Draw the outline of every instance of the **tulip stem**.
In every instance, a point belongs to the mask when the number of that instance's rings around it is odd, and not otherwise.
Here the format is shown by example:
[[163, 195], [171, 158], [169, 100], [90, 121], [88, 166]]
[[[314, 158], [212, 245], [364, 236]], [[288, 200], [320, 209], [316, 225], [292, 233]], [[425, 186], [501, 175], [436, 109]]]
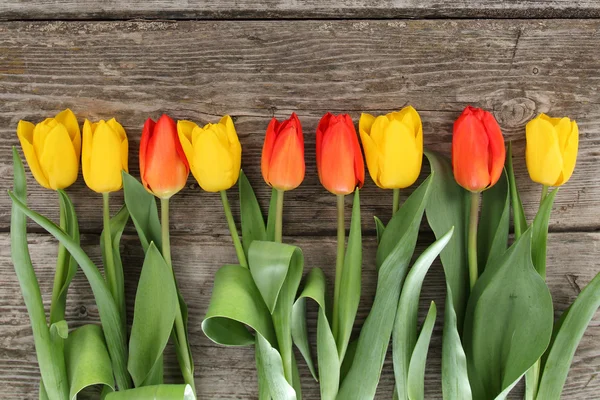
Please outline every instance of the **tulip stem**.
[[399, 207], [400, 193], [400, 189], [396, 188], [394, 189], [393, 190], [393, 215], [398, 211]]
[[[69, 266], [69, 254], [63, 245], [59, 241], [58, 253], [54, 279], [53, 285], [51, 306], [50, 309], [50, 324], [52, 324], [65, 319], [65, 304], [66, 296], [61, 297], [61, 293]], [[60, 208], [60, 226], [64, 231], [66, 228], [66, 213], [62, 206]]]
[[469, 268], [470, 288], [472, 290], [478, 278], [478, 269], [477, 246], [477, 238], [478, 218], [480, 194], [477, 192], [471, 192], [471, 200], [469, 224], [468, 237], [468, 258]]
[[225, 215], [236, 252], [237, 257], [239, 262], [241, 266], [248, 268], [248, 265], [243, 247], [240, 240], [230, 207], [226, 191], [222, 190], [220, 193]]
[[[179, 364], [185, 383], [190, 385], [195, 394], [196, 392], [193, 371], [193, 366], [191, 362], [192, 358], [189, 349], [186, 330], [180, 305], [179, 298], [177, 303], [177, 308], [175, 316], [175, 325], [171, 334], [176, 346], [176, 351]], [[169, 198], [161, 199], [161, 223], [162, 245], [162, 254], [165, 261], [172, 273], [175, 283], [176, 279], [172, 263], [170, 244], [169, 215]]]
[[542, 189], [540, 203], [540, 207], [547, 196], [549, 188], [547, 185], [542, 185]]
[[117, 305], [122, 304], [121, 299], [122, 294], [119, 291], [117, 280], [116, 271], [113, 252], [111, 232], [110, 221], [109, 192], [103, 192], [103, 229], [104, 239], [102, 244], [104, 248], [105, 258], [105, 270], [106, 280], [114, 300]]
[[344, 195], [337, 195], [337, 255], [336, 259], [335, 282], [334, 291], [333, 312], [332, 331], [334, 338], [337, 338], [339, 326], [338, 316], [339, 310], [339, 299], [341, 287], [341, 281], [344, 264], [345, 240], [345, 217], [344, 213], [345, 209]]
[[284, 197], [284, 191], [278, 189], [277, 192], [276, 211], [275, 234], [274, 241], [280, 243], [282, 242], [283, 211]]

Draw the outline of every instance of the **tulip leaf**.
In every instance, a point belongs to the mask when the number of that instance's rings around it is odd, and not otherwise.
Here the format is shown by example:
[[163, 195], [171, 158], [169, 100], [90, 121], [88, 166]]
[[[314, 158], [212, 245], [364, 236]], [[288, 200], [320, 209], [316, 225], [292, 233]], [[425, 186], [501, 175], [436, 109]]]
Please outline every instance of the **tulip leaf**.
[[155, 197], [145, 189], [141, 183], [127, 172], [123, 171], [122, 173], [124, 196], [124, 200], [135, 226], [143, 248], [145, 252], [153, 241], [158, 249], [162, 249], [162, 244], [161, 227]]
[[385, 230], [385, 224], [376, 216], [374, 216], [374, 219], [376, 227], [377, 243], [379, 243], [383, 234], [383, 233]]
[[467, 227], [469, 201], [468, 192], [459, 186], [454, 179], [452, 167], [448, 158], [433, 152], [425, 151], [434, 174], [432, 184], [436, 192], [430, 197], [426, 209], [428, 223], [437, 238], [441, 238], [450, 228], [454, 226], [454, 233], [448, 244], [440, 254], [446, 280], [447, 291], [444, 321], [442, 353], [442, 386], [444, 399], [471, 400], [471, 392], [468, 379], [466, 360], [460, 337], [462, 330], [465, 310], [469, 293], [469, 283], [467, 253]]
[[483, 192], [482, 197], [482, 203], [478, 229], [477, 247], [479, 274], [481, 274], [487, 264], [504, 253], [508, 246], [509, 223], [510, 213], [510, 199], [508, 185], [508, 180], [504, 172], [501, 177], [495, 185]]
[[189, 385], [180, 384], [176, 385], [172, 384], [165, 384], [163, 385], [159, 385], [149, 386], [110, 393], [106, 396], [105, 400], [196, 400], [192, 387]]
[[532, 231], [532, 258], [533, 264], [538, 273], [545, 279], [546, 275], [546, 261], [548, 228], [551, 211], [558, 189], [555, 189], [544, 199], [533, 222]]
[[423, 281], [432, 263], [448, 243], [453, 234], [453, 227], [447, 233], [435, 242], [418, 258], [409, 272], [403, 285], [394, 321], [393, 336], [393, 358], [396, 388], [400, 400], [405, 400], [409, 399], [409, 367], [413, 362], [413, 356], [419, 358], [420, 354], [413, 354], [417, 341], [418, 305]]
[[280, 353], [272, 346], [270, 342], [259, 333], [256, 334], [256, 344], [255, 349], [257, 362], [258, 372], [261, 377], [261, 381], [266, 384], [272, 398], [278, 400], [297, 400], [296, 392], [286, 379], [284, 373], [284, 369]]
[[128, 369], [137, 388], [155, 383], [148, 379], [157, 362], [163, 363], [161, 357], [172, 330], [177, 310], [177, 293], [173, 276], [168, 266], [155, 245], [151, 242], [146, 254], [139, 281], [136, 295], [134, 313], [129, 346], [129, 358]]
[[513, 215], [513, 221], [515, 236], [518, 239], [527, 228], [527, 223], [521, 199], [518, 190], [514, 173], [512, 154], [512, 142], [509, 142], [506, 160], [506, 170], [509, 182], [510, 193]]
[[432, 178], [430, 175], [408, 198], [401, 208], [395, 213], [384, 232], [377, 252], [378, 278], [377, 288], [372, 308], [361, 330], [353, 362], [349, 369], [345, 378], [342, 382], [337, 398], [346, 400], [359, 399], [372, 399], [375, 395], [376, 390], [392, 330], [401, 289], [415, 247], [423, 214], [431, 189]]
[[600, 305], [600, 272], [592, 280], [581, 292], [570, 307], [564, 312], [555, 328], [550, 346], [542, 361], [541, 369], [542, 373], [537, 396], [539, 400], [559, 400], [565, 383], [575, 351], [587, 327]]
[[229, 346], [246, 346], [255, 344], [255, 337], [247, 330], [246, 325], [258, 332], [271, 343], [277, 343], [269, 310], [263, 300], [260, 293], [253, 280], [249, 269], [236, 265], [227, 265], [220, 268], [215, 275], [212, 295], [205, 318], [202, 323], [202, 328], [206, 336], [216, 343]]
[[437, 311], [435, 302], [431, 302], [430, 307], [412, 354], [408, 371], [407, 383], [408, 383], [407, 391], [409, 400], [424, 400], [424, 391], [426, 360], [432, 333], [437, 315]]
[[326, 400], [335, 400], [339, 386], [340, 378], [340, 361], [336, 344], [326, 313], [326, 279], [322, 270], [318, 268], [313, 268], [306, 277], [305, 287], [294, 305], [293, 312], [292, 336], [296, 345], [304, 357], [313, 376], [317, 380], [310, 352], [310, 348], [306, 326], [306, 300], [311, 299], [318, 304], [317, 336], [317, 356], [318, 362], [321, 399]]
[[338, 330], [336, 340], [340, 360], [343, 360], [348, 344], [354, 323], [360, 300], [361, 288], [362, 246], [360, 203], [359, 191], [358, 188], [355, 192], [353, 205], [351, 222], [341, 279], [340, 292], [338, 307]]
[[10, 234], [11, 238], [11, 255], [16, 274], [30, 319], [38, 363], [45, 390], [40, 390], [40, 397], [46, 395], [48, 399], [68, 399], [68, 380], [63, 355], [61, 349], [52, 343], [50, 331], [48, 327], [42, 298], [37, 278], [31, 261], [27, 239], [26, 215], [23, 210], [27, 197], [26, 179], [23, 165], [16, 149], [13, 146], [13, 165], [14, 181], [13, 206], [11, 212]]
[[97, 325], [88, 324], [78, 328], [71, 333], [65, 343], [65, 356], [70, 386], [70, 399], [75, 400], [80, 391], [89, 386], [101, 384], [109, 387], [114, 390], [114, 380], [111, 366], [111, 362], [104, 339], [104, 335], [101, 327]]
[[531, 259], [531, 230], [527, 230], [500, 258], [496, 258], [486, 268], [474, 287], [468, 303], [463, 338], [467, 359], [468, 371], [474, 398], [483, 400], [496, 398], [507, 393], [546, 350], [551, 338], [553, 319], [553, 308], [550, 293], [544, 281], [534, 269]]
[[122, 326], [118, 308], [102, 275], [96, 266], [81, 248], [78, 243], [58, 226], [43, 216], [31, 210], [13, 193], [9, 192], [15, 208], [22, 212], [60, 241], [75, 259], [82, 269], [89, 282], [97, 304], [107, 344], [111, 358], [114, 373], [119, 387], [123, 389], [129, 388], [131, 384], [129, 375], [126, 368], [126, 335]]
[[243, 171], [240, 171], [239, 184], [240, 210], [241, 219], [242, 239], [243, 247], [247, 258], [250, 245], [254, 240], [267, 240], [267, 235], [264, 221], [260, 207], [257, 199], [251, 185]]

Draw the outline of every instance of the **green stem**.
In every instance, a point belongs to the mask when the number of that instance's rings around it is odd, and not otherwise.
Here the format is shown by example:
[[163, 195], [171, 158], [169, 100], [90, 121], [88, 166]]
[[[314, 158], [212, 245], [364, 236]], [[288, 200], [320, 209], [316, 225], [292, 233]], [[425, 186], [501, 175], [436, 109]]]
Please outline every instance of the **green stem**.
[[479, 202], [480, 193], [475, 192], [471, 192], [471, 201], [468, 236], [468, 256], [469, 268], [470, 288], [472, 290], [478, 278], [477, 246], [477, 230], [478, 224]]
[[540, 203], [540, 207], [547, 196], [549, 188], [547, 185], [542, 185], [542, 189]]
[[282, 243], [282, 236], [283, 216], [284, 190], [277, 190], [276, 214], [275, 231], [275, 236], [274, 238], [275, 242]]
[[[183, 321], [183, 317], [179, 302], [178, 300], [174, 329], [172, 335], [176, 338], [175, 343], [177, 347], [178, 360], [185, 383], [190, 385], [196, 394], [195, 383], [193, 373], [193, 367], [190, 362], [192, 358], [189, 352], [186, 329]], [[169, 215], [169, 199], [161, 199], [161, 222], [162, 244], [162, 254], [175, 279], [175, 274], [172, 264], [170, 244]]]
[[109, 194], [107, 191], [101, 195], [103, 195], [103, 216], [104, 240], [103, 244], [106, 256], [105, 264], [105, 274], [107, 282], [113, 298], [116, 304], [120, 304], [120, 295], [117, 280], [116, 272], [114, 262], [110, 224]]
[[[52, 324], [65, 319], [65, 309], [66, 305], [65, 303], [66, 297], [61, 298], [61, 294], [66, 276], [68, 272], [69, 262], [69, 254], [66, 250], [63, 244], [59, 242], [57, 260], [53, 285], [51, 306], [50, 309], [50, 324]], [[61, 229], [65, 230], [67, 225], [66, 218], [66, 212], [61, 205], [60, 210], [60, 225]]]
[[248, 268], [248, 264], [246, 258], [243, 247], [240, 240], [230, 207], [226, 191], [220, 191], [221, 198], [225, 214], [230, 232], [235, 248], [238, 260], [241, 266]]
[[399, 193], [400, 195], [400, 189], [394, 188], [396, 189], [393, 189], [393, 215], [398, 211], [399, 207], [399, 202], [400, 198]]
[[345, 241], [345, 219], [344, 212], [345, 206], [344, 199], [344, 195], [337, 195], [337, 255], [336, 259], [335, 282], [334, 290], [333, 311], [332, 332], [335, 339], [337, 337], [339, 326], [338, 320], [339, 306], [339, 299], [341, 287], [341, 282], [344, 263]]

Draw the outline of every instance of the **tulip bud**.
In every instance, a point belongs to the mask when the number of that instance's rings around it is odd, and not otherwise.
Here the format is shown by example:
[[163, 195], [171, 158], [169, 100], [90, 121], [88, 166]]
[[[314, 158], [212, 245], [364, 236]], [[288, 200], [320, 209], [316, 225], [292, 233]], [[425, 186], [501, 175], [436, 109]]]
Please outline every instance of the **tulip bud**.
[[82, 165], [84, 179], [88, 187], [94, 191], [100, 193], [106, 193], [119, 190], [122, 186], [122, 171], [128, 171], [128, 141], [126, 133], [123, 127], [114, 118], [107, 121], [102, 120], [96, 123], [92, 123], [85, 119], [83, 130]]
[[322, 185], [333, 194], [343, 195], [352, 193], [356, 187], [361, 187], [364, 183], [364, 164], [356, 132], [352, 120], [348, 114], [341, 114], [337, 116], [327, 113], [322, 118], [317, 126], [316, 149], [316, 158], [319, 177]]
[[49, 118], [36, 125], [22, 120], [18, 123], [17, 132], [26, 160], [35, 179], [43, 187], [54, 190], [63, 189], [74, 183], [77, 178], [81, 148], [81, 136], [79, 127], [76, 117], [69, 108], [57, 114], [54, 118]]
[[479, 108], [468, 106], [454, 123], [452, 143], [452, 162], [455, 179], [460, 186], [472, 192], [478, 192], [493, 186], [499, 179], [503, 170], [505, 159], [505, 149], [503, 136], [499, 126], [492, 114]]
[[423, 155], [423, 134], [420, 116], [412, 106], [407, 106], [398, 112], [394, 112], [376, 117], [365, 113], [360, 116], [359, 129], [369, 172], [373, 180], [380, 188], [389, 189], [398, 189], [410, 187], [419, 176], [421, 168]]
[[185, 186], [189, 173], [189, 168], [177, 131], [175, 121], [166, 115], [162, 115], [156, 123], [150, 117], [144, 125], [139, 152], [140, 172], [143, 185], [149, 192], [162, 199], [167, 199], [177, 193]]
[[574, 170], [578, 151], [579, 133], [577, 123], [567, 118], [551, 118], [544, 114], [541, 114], [526, 125], [526, 162], [530, 177], [535, 182], [548, 186], [560, 186], [569, 180]]
[[231, 117], [226, 115], [216, 124], [209, 123], [202, 128], [190, 121], [178, 121], [177, 128], [180, 140], [190, 168], [195, 178], [203, 189], [209, 192], [216, 192], [228, 189], [234, 185], [238, 179], [241, 166], [241, 146]]
[[280, 123], [275, 117], [273, 118], [268, 126], [263, 147], [261, 163], [262, 174], [265, 181], [271, 186], [279, 190], [289, 190], [294, 189], [299, 186], [303, 179], [305, 173], [304, 150], [304, 143], [302, 129], [300, 122], [296, 114], [292, 113], [291, 118]]

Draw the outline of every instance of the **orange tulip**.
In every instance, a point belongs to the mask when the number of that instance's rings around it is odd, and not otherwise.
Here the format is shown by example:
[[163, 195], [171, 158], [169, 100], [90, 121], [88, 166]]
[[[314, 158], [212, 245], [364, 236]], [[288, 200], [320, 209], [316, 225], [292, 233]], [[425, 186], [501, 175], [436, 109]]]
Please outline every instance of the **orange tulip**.
[[292, 113], [291, 117], [287, 120], [280, 122], [275, 118], [272, 119], [268, 126], [263, 147], [261, 163], [262, 176], [269, 185], [279, 190], [289, 190], [297, 188], [304, 178], [305, 171], [304, 152], [304, 142], [301, 124], [296, 114]]
[[478, 108], [468, 106], [454, 123], [452, 146], [452, 162], [455, 179], [460, 186], [472, 192], [479, 192], [493, 186], [499, 179], [503, 170], [505, 159], [505, 148], [503, 135], [497, 122], [491, 113]]
[[162, 115], [156, 123], [150, 117], [144, 125], [140, 146], [139, 158], [141, 178], [145, 188], [159, 198], [167, 199], [177, 193], [185, 186], [189, 173], [189, 166], [179, 139], [176, 125], [173, 119], [166, 115]]
[[323, 186], [334, 194], [343, 195], [352, 193], [356, 187], [361, 187], [364, 183], [364, 163], [356, 131], [353, 122], [348, 114], [342, 114], [337, 116], [327, 113], [321, 119], [317, 128], [316, 149], [317, 167], [320, 180]]

